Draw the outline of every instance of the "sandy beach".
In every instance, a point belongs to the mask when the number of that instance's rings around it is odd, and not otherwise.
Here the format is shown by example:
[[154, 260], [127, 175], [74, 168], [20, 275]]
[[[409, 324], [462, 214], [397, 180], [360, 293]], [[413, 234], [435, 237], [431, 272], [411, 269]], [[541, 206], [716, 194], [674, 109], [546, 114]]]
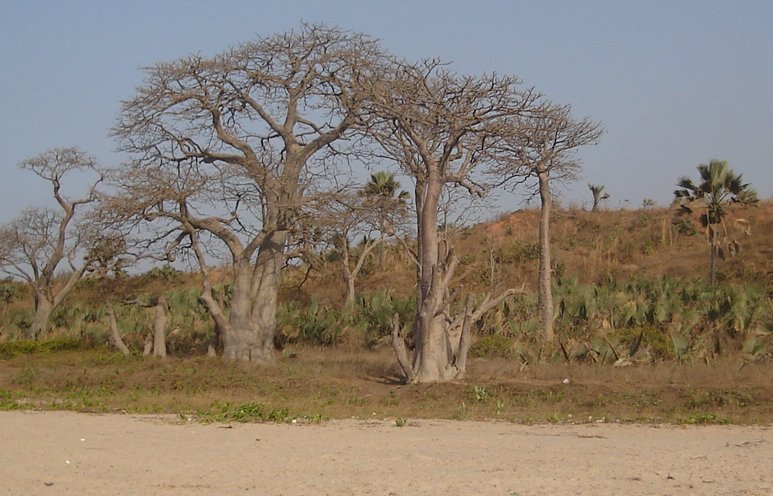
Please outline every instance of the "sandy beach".
[[524, 426], [505, 423], [410, 420], [401, 428], [392, 421], [345, 420], [310, 424], [205, 424], [183, 421], [173, 416], [101, 415], [60, 412], [0, 412], [0, 495], [222, 495], [245, 494], [280, 495], [519, 495], [773, 495], [773, 431], [769, 427], [741, 426], [708, 426], [698, 427], [619, 425], [602, 423]]

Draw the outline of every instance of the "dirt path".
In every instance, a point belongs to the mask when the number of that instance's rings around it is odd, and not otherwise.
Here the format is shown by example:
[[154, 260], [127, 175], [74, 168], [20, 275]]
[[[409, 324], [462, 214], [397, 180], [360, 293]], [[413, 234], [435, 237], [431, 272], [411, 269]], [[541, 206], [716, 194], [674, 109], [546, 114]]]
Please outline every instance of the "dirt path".
[[402, 428], [388, 421], [332, 421], [320, 425], [264, 424], [205, 425], [194, 423], [180, 424], [172, 417], [79, 414], [64, 412], [0, 412], [0, 495], [227, 495], [244, 494], [267, 495], [546, 495], [773, 495], [773, 429], [766, 427], [661, 427], [601, 424], [530, 426], [494, 423], [412, 420]]

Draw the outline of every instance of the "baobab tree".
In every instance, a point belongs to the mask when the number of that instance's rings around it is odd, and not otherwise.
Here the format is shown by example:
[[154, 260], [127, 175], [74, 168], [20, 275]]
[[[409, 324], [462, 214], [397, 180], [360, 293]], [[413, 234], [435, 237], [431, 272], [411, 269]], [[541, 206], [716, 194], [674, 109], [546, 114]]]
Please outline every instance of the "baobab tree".
[[543, 337], [548, 344], [554, 342], [550, 238], [550, 220], [552, 205], [551, 185], [556, 182], [575, 178], [580, 165], [575, 153], [579, 147], [597, 143], [603, 131], [601, 125], [588, 119], [573, 119], [570, 105], [558, 105], [544, 101], [530, 113], [510, 120], [509, 133], [504, 133], [504, 138], [494, 144], [502, 164], [491, 171], [504, 180], [511, 178], [537, 178], [536, 191], [540, 199], [539, 243], [538, 304]]
[[[14, 220], [0, 228], [0, 270], [13, 277], [22, 279], [33, 291], [35, 302], [35, 313], [26, 338], [35, 339], [49, 330], [51, 313], [59, 306], [92, 265], [87, 253], [89, 243], [96, 239], [86, 223], [78, 222], [86, 210], [96, 199], [96, 189], [102, 178], [94, 158], [76, 148], [55, 148], [22, 162], [20, 167], [31, 171], [49, 183], [58, 208], [35, 207], [26, 209]], [[79, 198], [70, 198], [63, 190], [65, 179], [77, 173], [89, 173], [95, 177], [86, 194]], [[57, 274], [66, 266], [67, 274]]]
[[[675, 197], [683, 211], [690, 213], [697, 209], [704, 211], [700, 216], [701, 223], [706, 231], [707, 239], [710, 249], [710, 282], [714, 285], [716, 277], [716, 269], [715, 256], [719, 251], [723, 241], [728, 243], [728, 232], [725, 222], [730, 205], [734, 204], [747, 205], [755, 204], [759, 201], [756, 192], [749, 188], [749, 184], [743, 182], [742, 175], [735, 173], [728, 165], [726, 161], [712, 160], [707, 164], [701, 164], [697, 167], [702, 181], [697, 185], [687, 177], [680, 178], [678, 184], [679, 189], [674, 191]], [[716, 233], [721, 226], [724, 236], [721, 242]]]
[[515, 292], [512, 288], [497, 296], [488, 295], [478, 304], [469, 298], [461, 313], [453, 315], [451, 283], [458, 260], [448, 239], [443, 239], [439, 233], [438, 216], [443, 192], [449, 188], [460, 187], [477, 196], [486, 195], [489, 185], [484, 182], [486, 169], [494, 164], [488, 145], [498, 139], [504, 120], [529, 111], [537, 96], [533, 90], [522, 87], [516, 77], [480, 76], [460, 76], [447, 71], [444, 64], [434, 60], [427, 60], [417, 63], [396, 63], [389, 72], [370, 88], [369, 131], [387, 157], [393, 160], [404, 174], [412, 178], [415, 186], [414, 202], [417, 222], [418, 266], [417, 312], [413, 325], [415, 352], [411, 361], [399, 332], [401, 324], [396, 316], [393, 328], [393, 344], [407, 382], [430, 382], [461, 378], [465, 372], [471, 327], [484, 313]]
[[[133, 157], [115, 182], [120, 192], [113, 202], [135, 220], [154, 224], [155, 240], [167, 242], [168, 251], [188, 249], [204, 277], [202, 298], [223, 337], [224, 358], [267, 363], [273, 359], [273, 337], [276, 325], [277, 294], [289, 235], [295, 225], [308, 180], [334, 162], [335, 155], [346, 152], [343, 139], [359, 119], [361, 105], [360, 82], [368, 80], [383, 56], [376, 42], [364, 35], [318, 25], [303, 24], [299, 30], [257, 39], [213, 57], [193, 56], [149, 67], [146, 80], [133, 98], [125, 101], [114, 131], [121, 149]], [[232, 292], [229, 308], [212, 295], [208, 254], [218, 249], [214, 241], [226, 252]]]

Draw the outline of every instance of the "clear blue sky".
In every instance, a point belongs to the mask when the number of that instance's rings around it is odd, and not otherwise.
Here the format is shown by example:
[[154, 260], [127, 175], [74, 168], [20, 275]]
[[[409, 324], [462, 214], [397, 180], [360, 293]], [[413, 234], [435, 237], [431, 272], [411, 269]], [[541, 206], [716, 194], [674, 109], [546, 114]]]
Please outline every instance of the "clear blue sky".
[[516, 1], [386, 0], [267, 1], [61, 0], [0, 0], [0, 196], [0, 223], [9, 220], [23, 207], [48, 203], [48, 192], [32, 174], [16, 169], [19, 162], [55, 146], [79, 146], [107, 165], [121, 161], [108, 134], [121, 104], [143, 80], [140, 67], [197, 52], [212, 54], [251, 38], [293, 28], [302, 20], [329, 24], [373, 35], [395, 54], [410, 58], [437, 56], [454, 62], [456, 71], [514, 73], [556, 101], [572, 104], [577, 115], [600, 120], [607, 130], [600, 145], [583, 150], [583, 179], [564, 188], [566, 201], [589, 202], [588, 182], [604, 184], [612, 197], [609, 205], [638, 207], [645, 197], [666, 205], [680, 175], [696, 176], [695, 166], [712, 158], [725, 159], [767, 199], [773, 194], [773, 0]]

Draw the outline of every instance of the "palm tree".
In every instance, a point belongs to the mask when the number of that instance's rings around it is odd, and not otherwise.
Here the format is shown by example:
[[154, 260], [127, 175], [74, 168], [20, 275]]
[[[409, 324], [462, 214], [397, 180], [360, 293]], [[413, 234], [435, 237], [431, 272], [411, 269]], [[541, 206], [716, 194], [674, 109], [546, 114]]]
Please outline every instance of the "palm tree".
[[362, 187], [362, 194], [366, 196], [377, 197], [396, 198], [400, 200], [404, 200], [408, 198], [409, 194], [405, 191], [399, 190], [400, 184], [395, 178], [395, 174], [383, 171], [379, 171], [370, 175], [370, 180]]
[[594, 185], [589, 183], [588, 186], [593, 196], [593, 201], [592, 212], [597, 212], [600, 202], [609, 198], [610, 196], [609, 194], [603, 191], [605, 187], [604, 185]]
[[674, 191], [675, 196], [682, 210], [688, 213], [693, 213], [695, 204], [699, 204], [698, 208], [705, 211], [700, 218], [701, 224], [705, 228], [710, 248], [710, 280], [713, 285], [715, 281], [715, 254], [719, 251], [720, 245], [717, 239], [718, 226], [722, 226], [725, 242], [728, 238], [727, 229], [724, 221], [730, 205], [734, 203], [749, 205], [759, 202], [755, 191], [749, 189], [748, 184], [743, 183], [741, 174], [736, 175], [728, 165], [726, 161], [711, 160], [709, 164], [701, 164], [697, 167], [702, 182], [696, 185], [692, 180], [686, 177], [680, 178], [677, 185], [681, 188]]
[[[407, 192], [400, 189], [400, 184], [395, 178], [395, 174], [383, 171], [379, 171], [370, 175], [370, 180], [364, 185], [360, 191], [362, 195], [372, 200], [374, 204], [373, 207], [385, 214], [381, 223], [380, 229], [382, 237], [386, 235], [394, 235], [395, 228], [388, 219], [389, 218], [388, 211], [402, 210], [406, 208], [406, 201], [411, 195]], [[383, 267], [385, 263], [385, 252], [383, 244], [378, 250], [379, 256], [379, 263]]]

